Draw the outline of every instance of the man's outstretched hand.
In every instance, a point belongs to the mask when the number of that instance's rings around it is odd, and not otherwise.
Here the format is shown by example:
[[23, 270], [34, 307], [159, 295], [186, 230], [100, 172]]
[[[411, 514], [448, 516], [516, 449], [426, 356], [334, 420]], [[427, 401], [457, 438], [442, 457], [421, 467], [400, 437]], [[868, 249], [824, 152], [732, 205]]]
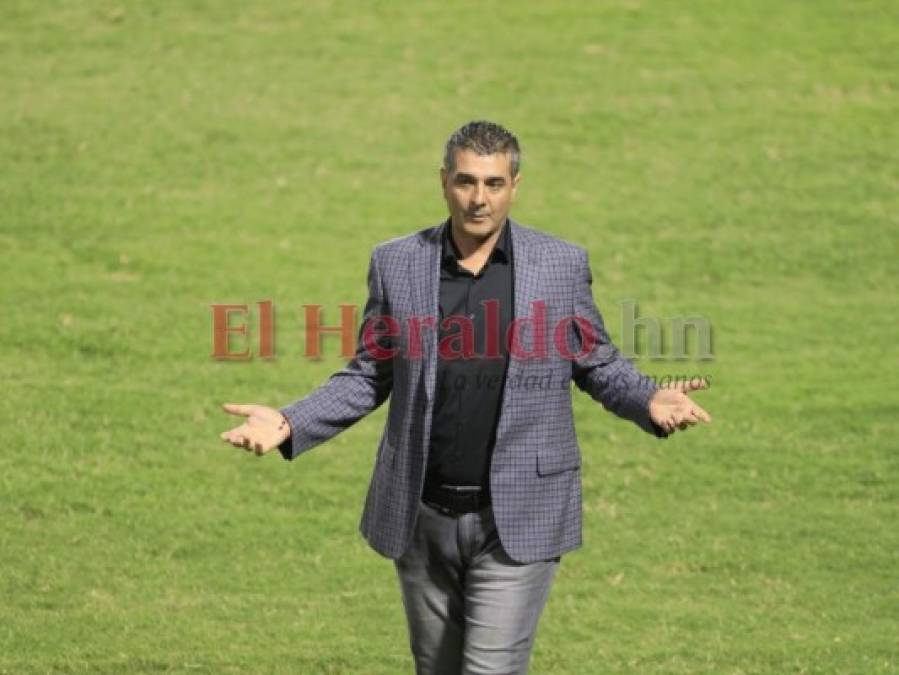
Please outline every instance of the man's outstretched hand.
[[677, 380], [659, 389], [650, 400], [649, 407], [649, 412], [651, 419], [668, 433], [672, 433], [677, 429], [684, 430], [699, 422], [711, 422], [711, 416], [688, 396], [687, 392], [708, 388], [709, 384], [707, 379], [697, 380]]
[[276, 409], [259, 405], [248, 405], [225, 403], [222, 408], [230, 414], [243, 416], [247, 419], [240, 425], [219, 435], [221, 439], [237, 447], [241, 447], [260, 456], [276, 448], [291, 435], [291, 430], [288, 422], [281, 412]]

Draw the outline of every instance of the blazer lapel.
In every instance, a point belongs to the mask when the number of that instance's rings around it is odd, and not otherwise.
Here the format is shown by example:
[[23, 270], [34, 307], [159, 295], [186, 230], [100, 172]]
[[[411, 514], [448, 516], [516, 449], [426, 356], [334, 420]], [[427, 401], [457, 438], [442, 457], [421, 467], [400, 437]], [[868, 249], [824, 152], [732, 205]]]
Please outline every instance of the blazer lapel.
[[[541, 270], [539, 246], [533, 240], [531, 230], [520, 225], [510, 219], [512, 242], [514, 274], [513, 296], [515, 309], [514, 314], [516, 319], [531, 315], [531, 302], [540, 299], [540, 288]], [[521, 359], [509, 356], [504, 387], [500, 415], [496, 431], [496, 446], [500, 445], [501, 439], [509, 423], [509, 410], [514, 408], [513, 399], [524, 391], [521, 387], [509, 387], [508, 382], [518, 375], [520, 371], [527, 363]], [[527, 347], [530, 341], [525, 338], [523, 346]]]
[[436, 360], [438, 342], [440, 260], [441, 244], [444, 228], [448, 226], [448, 220], [421, 233], [417, 240], [419, 245], [414, 247], [409, 256], [409, 278], [411, 286], [412, 315], [421, 319], [428, 317], [434, 317], [434, 328], [423, 328], [421, 339], [421, 357], [420, 362], [423, 366], [424, 385], [424, 393], [428, 403], [432, 402], [436, 376]]
[[540, 279], [540, 263], [539, 248], [533, 244], [530, 230], [523, 227], [510, 219], [512, 242], [514, 274], [514, 280], [513, 293], [515, 309], [514, 314], [517, 319], [531, 314], [531, 303], [538, 298]]

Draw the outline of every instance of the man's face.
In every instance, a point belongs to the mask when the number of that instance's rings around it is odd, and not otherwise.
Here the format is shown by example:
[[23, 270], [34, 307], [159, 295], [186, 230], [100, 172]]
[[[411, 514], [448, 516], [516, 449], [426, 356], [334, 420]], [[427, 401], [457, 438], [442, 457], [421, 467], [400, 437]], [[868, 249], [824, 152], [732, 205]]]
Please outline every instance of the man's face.
[[464, 149], [455, 151], [455, 169], [451, 172], [441, 169], [443, 191], [451, 216], [454, 230], [463, 232], [476, 239], [485, 239], [497, 231], [505, 222], [521, 176], [511, 177], [511, 156], [506, 153], [480, 155], [470, 150]]

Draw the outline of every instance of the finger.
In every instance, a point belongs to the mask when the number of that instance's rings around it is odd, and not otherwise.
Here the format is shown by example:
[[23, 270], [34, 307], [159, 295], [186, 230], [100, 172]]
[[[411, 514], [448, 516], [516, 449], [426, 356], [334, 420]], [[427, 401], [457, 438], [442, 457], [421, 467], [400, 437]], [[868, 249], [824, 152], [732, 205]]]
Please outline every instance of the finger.
[[665, 422], [665, 428], [668, 433], [673, 433], [676, 428], [676, 420], [672, 414]]
[[252, 405], [225, 403], [221, 407], [228, 413], [236, 415], [242, 415], [246, 416], [251, 414], [253, 406]]
[[686, 417], [679, 420], [679, 425], [683, 428], [687, 426], [693, 426], [697, 424], [697, 420], [691, 417]]
[[234, 431], [226, 432], [226, 436], [225, 440], [233, 445], [239, 446], [242, 441], [242, 436]]
[[242, 424], [225, 432], [224, 433], [225, 439], [234, 444], [239, 444], [249, 429], [248, 424]]
[[698, 419], [704, 422], [708, 423], [712, 421], [712, 419], [708, 412], [707, 412], [699, 406], [694, 404], [691, 411]]
[[257, 455], [262, 455], [264, 451], [263, 449], [264, 447], [263, 443], [255, 437], [250, 436], [246, 438], [245, 446], [248, 452], [251, 452]]

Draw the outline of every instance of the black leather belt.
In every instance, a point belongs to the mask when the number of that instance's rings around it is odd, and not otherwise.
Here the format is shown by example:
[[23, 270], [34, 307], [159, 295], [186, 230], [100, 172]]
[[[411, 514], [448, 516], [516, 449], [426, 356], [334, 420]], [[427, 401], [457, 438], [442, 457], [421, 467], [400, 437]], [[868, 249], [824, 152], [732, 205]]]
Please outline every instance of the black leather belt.
[[461, 514], [480, 511], [491, 503], [489, 490], [485, 488], [463, 486], [431, 485], [426, 484], [422, 496], [422, 501], [448, 515], [456, 516]]

